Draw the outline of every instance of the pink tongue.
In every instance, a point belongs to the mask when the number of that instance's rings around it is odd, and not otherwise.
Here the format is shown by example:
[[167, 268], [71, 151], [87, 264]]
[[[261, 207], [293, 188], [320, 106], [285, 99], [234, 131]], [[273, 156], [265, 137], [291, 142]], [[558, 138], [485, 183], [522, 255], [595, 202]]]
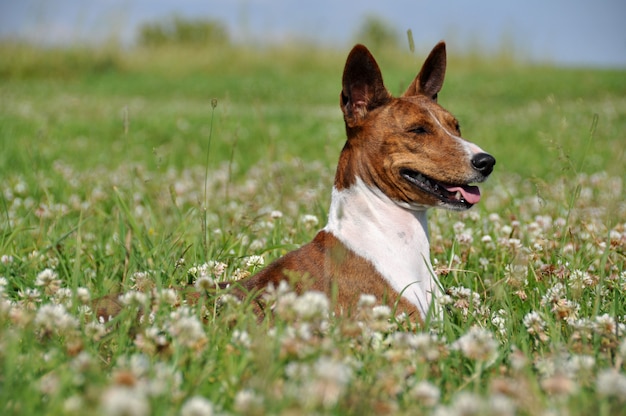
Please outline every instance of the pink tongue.
[[467, 202], [471, 204], [475, 204], [479, 202], [481, 197], [479, 188], [476, 186], [463, 185], [465, 186], [454, 186], [446, 187], [447, 191], [452, 192], [450, 193], [460, 192], [462, 196]]

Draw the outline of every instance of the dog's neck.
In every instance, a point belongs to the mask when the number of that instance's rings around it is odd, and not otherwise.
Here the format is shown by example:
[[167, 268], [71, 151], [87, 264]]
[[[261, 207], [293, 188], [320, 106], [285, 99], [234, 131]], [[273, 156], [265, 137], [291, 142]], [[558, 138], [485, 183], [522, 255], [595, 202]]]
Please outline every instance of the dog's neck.
[[349, 249], [372, 263], [385, 280], [399, 293], [418, 308], [424, 319], [431, 305], [433, 296], [440, 291], [438, 282], [431, 265], [426, 210], [413, 210], [401, 206], [376, 189], [368, 186], [358, 177], [355, 182], [348, 188], [341, 189], [333, 188], [329, 217], [325, 230], [333, 234]]

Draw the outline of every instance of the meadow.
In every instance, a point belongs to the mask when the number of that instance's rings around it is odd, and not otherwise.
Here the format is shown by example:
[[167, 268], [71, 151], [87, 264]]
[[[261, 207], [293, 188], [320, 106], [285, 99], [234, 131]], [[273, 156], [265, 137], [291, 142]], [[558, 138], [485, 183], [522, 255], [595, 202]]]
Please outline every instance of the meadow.
[[[460, 119], [464, 136], [497, 157], [494, 174], [482, 187], [482, 202], [467, 212], [430, 211], [433, 264], [446, 291], [443, 316], [421, 327], [364, 296], [353, 318], [332, 317], [326, 299], [314, 294], [296, 295], [284, 286], [267, 295], [276, 306], [273, 322], [258, 322], [247, 304], [210, 291], [213, 282], [243, 277], [310, 239], [325, 223], [335, 166], [346, 135], [338, 102], [346, 51], [303, 45], [264, 48], [238, 47], [41, 50], [23, 45], [1, 46], [0, 79], [0, 414], [204, 415], [263, 414], [609, 415], [626, 414], [626, 174], [626, 71], [528, 65], [509, 59], [476, 55], [450, 56], [440, 103]], [[391, 92], [400, 94], [417, 73], [424, 56], [403, 51], [373, 50]], [[94, 299], [118, 292], [125, 307], [113, 321], [103, 322], [94, 315]], [[191, 283], [200, 296], [199, 304], [187, 305], [179, 289]]]

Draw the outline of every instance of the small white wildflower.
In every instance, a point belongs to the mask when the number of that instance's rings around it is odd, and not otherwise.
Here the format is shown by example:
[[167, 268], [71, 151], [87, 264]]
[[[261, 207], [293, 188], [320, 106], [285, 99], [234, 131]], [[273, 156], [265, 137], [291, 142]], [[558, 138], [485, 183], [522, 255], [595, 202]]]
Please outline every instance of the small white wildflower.
[[123, 304], [127, 306], [145, 306], [149, 297], [145, 293], [131, 290], [119, 296], [119, 301]]
[[91, 296], [90, 292], [87, 288], [83, 287], [78, 287], [76, 291], [76, 296], [77, 298], [82, 304], [86, 304], [90, 302], [91, 298]]
[[588, 272], [580, 270], [575, 270], [570, 273], [568, 279], [569, 287], [573, 290], [577, 291], [581, 291], [586, 288], [593, 286], [596, 282], [595, 280]]
[[582, 377], [592, 373], [591, 372], [594, 368], [596, 361], [594, 357], [589, 355], [574, 355], [570, 357], [567, 363], [567, 373], [573, 376]]
[[206, 264], [210, 266], [210, 267], [213, 274], [217, 277], [221, 277], [224, 273], [226, 270], [228, 266], [226, 263], [215, 261], [211, 261]]
[[197, 279], [194, 284], [196, 289], [201, 292], [208, 291], [216, 288], [215, 282], [212, 278], [207, 275], [202, 275], [197, 278]]
[[440, 392], [439, 388], [432, 384], [426, 381], [421, 381], [412, 388], [410, 392], [411, 396], [415, 399], [421, 404], [431, 407], [435, 406], [439, 402], [440, 398]]
[[18, 295], [20, 299], [20, 304], [26, 308], [33, 309], [35, 306], [35, 304], [41, 302], [41, 292], [37, 289], [30, 288], [26, 288], [26, 289], [18, 291]]
[[39, 308], [35, 317], [34, 323], [39, 327], [47, 332], [60, 334], [64, 334], [66, 331], [74, 329], [78, 326], [78, 321], [66, 311], [65, 307], [61, 305], [49, 304], [45, 304]]
[[173, 306], [178, 304], [179, 302], [178, 295], [176, 291], [176, 290], [170, 288], [166, 288], [161, 290], [158, 297], [160, 301], [168, 305]]
[[455, 396], [454, 400], [451, 406], [450, 413], [447, 414], [469, 416], [476, 415], [476, 416], [484, 414], [483, 411], [483, 403], [481, 399], [478, 395], [471, 393], [465, 392], [461, 392]]
[[195, 348], [203, 345], [206, 340], [206, 336], [203, 329], [202, 324], [196, 316], [191, 314], [188, 308], [182, 308], [171, 313], [171, 321], [168, 330], [174, 341], [181, 345], [191, 348]]
[[151, 272], [147, 271], [137, 271], [132, 274], [130, 278], [132, 284], [131, 288], [137, 290], [141, 292], [147, 292], [154, 287], [154, 282], [152, 278]]
[[107, 334], [107, 329], [105, 325], [97, 321], [93, 321], [85, 325], [85, 335], [90, 338], [96, 341], [100, 340], [103, 337]]
[[377, 305], [372, 308], [372, 316], [374, 320], [386, 320], [390, 318], [392, 313], [392, 312], [391, 308], [387, 305]]
[[263, 256], [257, 255], [252, 255], [248, 257], [247, 256], [245, 263], [246, 268], [255, 268], [260, 267], [264, 265], [264, 260]]
[[460, 350], [464, 356], [471, 359], [489, 363], [493, 361], [497, 358], [497, 350], [498, 344], [491, 332], [476, 326], [472, 326], [469, 331], [452, 344], [452, 348]]
[[594, 329], [596, 333], [603, 335], [616, 335], [617, 328], [617, 324], [614, 318], [608, 314], [604, 314], [599, 316], [596, 316], [594, 324]]
[[540, 334], [544, 332], [546, 324], [542, 317], [535, 311], [531, 311], [524, 316], [523, 321], [523, 325], [527, 328], [527, 332], [532, 335]]
[[542, 297], [540, 304], [542, 306], [544, 306], [557, 303], [560, 300], [565, 297], [566, 292], [565, 288], [562, 283], [558, 282], [551, 286]]
[[246, 348], [250, 348], [251, 344], [251, 339], [247, 331], [243, 330], [238, 330], [236, 329], [233, 333], [231, 337], [231, 341], [236, 345]]
[[182, 406], [180, 414], [182, 416], [211, 416], [214, 414], [213, 407], [212, 403], [204, 397], [198, 396], [194, 396], [186, 401], [184, 405]]
[[308, 379], [303, 391], [308, 391], [308, 396], [304, 399], [311, 404], [320, 404], [327, 409], [335, 406], [343, 393], [352, 376], [352, 371], [348, 365], [335, 359], [325, 357], [321, 357], [313, 366], [314, 373], [310, 379]]
[[258, 394], [252, 390], [246, 389], [247, 390], [242, 390], [237, 393], [234, 400], [234, 409], [241, 414], [252, 414], [257, 411], [262, 407], [263, 403], [263, 397]]
[[324, 318], [328, 316], [330, 304], [328, 298], [325, 293], [314, 291], [309, 291], [299, 296], [293, 306], [296, 313], [301, 319], [308, 320], [319, 318]]
[[598, 373], [596, 381], [596, 388], [599, 395], [609, 397], [614, 397], [621, 401], [626, 401], [626, 376], [613, 369], [604, 369]]
[[368, 294], [361, 294], [357, 305], [360, 308], [372, 308], [376, 303], [376, 298], [374, 295]]
[[60, 289], [61, 282], [58, 278], [58, 274], [53, 270], [49, 268], [46, 268], [38, 274], [35, 281], [35, 285], [38, 286], [44, 287], [45, 293], [50, 295], [55, 293]]
[[304, 225], [308, 227], [312, 227], [317, 226], [319, 222], [318, 218], [314, 215], [308, 214], [306, 214], [301, 217], [301, 221]]
[[146, 416], [150, 414], [150, 407], [147, 398], [140, 392], [130, 388], [121, 386], [113, 386], [106, 390], [102, 396], [101, 405], [102, 414], [106, 416]]
[[14, 258], [10, 255], [2, 255], [0, 258], [0, 263], [7, 265], [13, 263]]
[[59, 288], [54, 294], [52, 301], [57, 304], [61, 304], [67, 307], [72, 307], [73, 295], [71, 289], [67, 288]]
[[279, 219], [283, 217], [283, 213], [281, 211], [277, 210], [273, 210], [272, 212], [271, 210], [270, 217], [273, 219]]
[[84, 414], [84, 410], [86, 405], [85, 401], [83, 397], [79, 395], [72, 395], [65, 400], [63, 404], [63, 411], [67, 414]]

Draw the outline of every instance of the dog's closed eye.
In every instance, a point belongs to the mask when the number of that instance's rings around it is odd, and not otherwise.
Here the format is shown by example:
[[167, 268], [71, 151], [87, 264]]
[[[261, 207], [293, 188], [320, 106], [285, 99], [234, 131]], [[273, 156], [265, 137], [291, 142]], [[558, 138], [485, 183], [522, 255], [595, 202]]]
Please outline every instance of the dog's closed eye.
[[408, 130], [411, 133], [420, 135], [427, 134], [428, 132], [428, 131], [425, 127], [421, 126], [416, 126], [418, 127], [413, 127]]

